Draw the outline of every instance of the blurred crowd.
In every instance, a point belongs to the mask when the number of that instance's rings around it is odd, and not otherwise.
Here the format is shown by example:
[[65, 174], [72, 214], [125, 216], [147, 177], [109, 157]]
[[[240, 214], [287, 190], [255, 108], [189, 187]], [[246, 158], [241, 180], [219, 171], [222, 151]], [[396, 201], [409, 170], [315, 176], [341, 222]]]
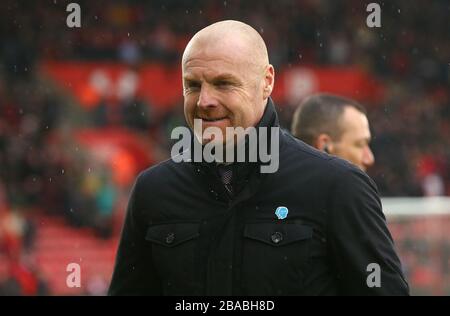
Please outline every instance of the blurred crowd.
[[[0, 4], [3, 67], [6, 73], [28, 73], [37, 60], [116, 60], [135, 66], [142, 62], [152, 61], [178, 66], [184, 46], [195, 31], [217, 20], [228, 18], [245, 20], [261, 32], [267, 42], [271, 61], [277, 69], [297, 64], [310, 65], [356, 65], [370, 72], [386, 85], [386, 92], [382, 100], [366, 103], [373, 131], [373, 149], [378, 163], [368, 172], [376, 181], [383, 196], [450, 195], [450, 117], [449, 72], [450, 41], [448, 41], [449, 21], [449, 2], [444, 0], [411, 4], [404, 1], [380, 1], [382, 28], [367, 28], [367, 2], [357, 0], [345, 1], [181, 1], [107, 1], [79, 1], [82, 17], [82, 27], [78, 29], [64, 28], [67, 2], [55, 0], [51, 5], [25, 2], [7, 1]], [[138, 114], [151, 110], [151, 105], [144, 104], [139, 100], [132, 100], [122, 107], [130, 117], [124, 122], [131, 126], [148, 128], [151, 122]], [[99, 106], [94, 114], [97, 122], [104, 126], [107, 106]], [[283, 107], [281, 115], [285, 126], [290, 124], [293, 108]]]
[[[208, 1], [204, 0], [170, 1], [76, 1], [81, 5], [82, 27], [78, 29], [65, 28], [67, 1], [55, 1], [46, 3], [23, 1], [0, 1], [0, 252], [12, 260], [9, 268], [14, 279], [0, 280], [0, 287], [26, 294], [47, 293], [45, 282], [41, 282], [30, 258], [36, 227], [28, 213], [30, 209], [39, 208], [55, 214], [63, 214], [69, 224], [78, 227], [92, 227], [101, 238], [109, 238], [113, 232], [113, 218], [119, 189], [111, 179], [109, 167], [98, 162], [71, 136], [70, 117], [64, 115], [67, 99], [47, 84], [40, 76], [37, 66], [41, 60], [115, 60], [136, 68], [141, 62], [155, 61], [169, 66], [178, 65], [184, 46], [195, 31], [215, 21], [228, 18], [246, 21], [257, 29], [267, 42], [271, 62], [277, 69], [296, 64], [334, 66], [356, 65], [368, 71], [386, 85], [386, 91], [382, 100], [366, 103], [373, 136], [372, 146], [376, 159], [375, 166], [368, 170], [383, 196], [425, 196], [450, 195], [450, 63], [450, 43], [448, 39], [450, 7], [448, 0], [422, 1], [413, 4], [403, 1], [379, 1], [382, 11], [382, 29], [371, 29], [366, 26], [366, 3], [360, 0], [338, 1]], [[113, 124], [127, 126], [150, 138], [168, 154], [170, 148], [169, 135], [173, 127], [184, 124], [182, 104], [174, 104], [172, 109], [160, 116], [151, 105], [137, 99], [125, 99], [118, 108], [99, 103], [93, 111], [85, 113], [87, 119], [99, 128]], [[280, 118], [284, 127], [289, 128], [294, 108], [280, 104]], [[401, 247], [408, 250], [408, 244], [421, 243], [402, 233]], [[445, 245], [447, 271], [442, 272], [448, 274], [448, 245]], [[34, 275], [34, 281], [26, 282], [28, 274]]]
[[0, 270], [0, 293], [13, 294], [47, 294], [45, 283], [41, 282], [33, 254], [33, 248], [37, 225], [34, 220], [33, 212], [39, 210], [65, 217], [68, 224], [78, 227], [92, 227], [100, 238], [109, 238], [113, 231], [113, 213], [117, 200], [116, 188], [110, 177], [110, 172], [106, 167], [96, 163], [81, 145], [60, 129], [59, 123], [61, 114], [62, 101], [39, 82], [34, 73], [29, 76], [15, 75], [7, 76], [3, 72], [0, 81], [0, 256], [2, 267], [8, 271], [9, 279], [1, 280], [4, 275]]
[[436, 216], [425, 218], [421, 217], [415, 218], [393, 218], [389, 219], [391, 233], [395, 236], [397, 252], [401, 258], [406, 277], [412, 286], [412, 294], [417, 295], [450, 295], [450, 240], [447, 233], [450, 229], [450, 216]]

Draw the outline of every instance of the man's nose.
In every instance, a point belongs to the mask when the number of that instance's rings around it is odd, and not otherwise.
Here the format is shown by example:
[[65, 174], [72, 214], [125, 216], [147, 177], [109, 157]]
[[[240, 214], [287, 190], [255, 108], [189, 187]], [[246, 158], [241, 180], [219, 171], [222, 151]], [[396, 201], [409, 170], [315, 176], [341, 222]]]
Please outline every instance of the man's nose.
[[366, 168], [367, 168], [373, 165], [375, 161], [374, 155], [369, 146], [367, 146], [364, 151], [363, 158], [363, 163]]
[[217, 100], [214, 95], [214, 91], [211, 90], [213, 89], [206, 84], [202, 84], [197, 104], [198, 107], [203, 108], [209, 108], [217, 106]]

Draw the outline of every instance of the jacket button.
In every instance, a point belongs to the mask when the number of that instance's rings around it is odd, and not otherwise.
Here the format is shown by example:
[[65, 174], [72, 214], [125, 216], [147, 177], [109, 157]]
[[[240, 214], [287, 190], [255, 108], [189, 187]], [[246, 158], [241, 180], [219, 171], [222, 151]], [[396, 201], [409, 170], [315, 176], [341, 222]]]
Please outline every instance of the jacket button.
[[175, 238], [175, 237], [174, 233], [169, 233], [166, 237], [165, 242], [168, 244], [172, 244], [174, 242]]
[[276, 244], [280, 243], [283, 239], [283, 237], [282, 233], [278, 232], [276, 232], [272, 234], [271, 237], [272, 242]]

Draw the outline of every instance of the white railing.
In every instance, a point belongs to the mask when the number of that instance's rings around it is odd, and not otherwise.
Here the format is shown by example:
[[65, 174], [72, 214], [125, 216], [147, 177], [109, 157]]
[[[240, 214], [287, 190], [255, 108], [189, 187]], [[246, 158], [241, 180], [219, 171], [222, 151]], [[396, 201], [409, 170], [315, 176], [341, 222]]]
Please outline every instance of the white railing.
[[387, 217], [414, 216], [446, 215], [450, 215], [450, 197], [387, 197], [382, 199], [383, 211]]

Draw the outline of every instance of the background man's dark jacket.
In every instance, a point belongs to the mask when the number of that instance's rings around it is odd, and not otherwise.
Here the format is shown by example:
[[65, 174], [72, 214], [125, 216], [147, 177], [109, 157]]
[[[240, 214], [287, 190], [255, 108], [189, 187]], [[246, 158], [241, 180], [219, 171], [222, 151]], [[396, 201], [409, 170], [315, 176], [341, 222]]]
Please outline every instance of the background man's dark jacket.
[[[280, 137], [279, 171], [271, 174], [260, 174], [259, 163], [233, 163], [233, 181], [236, 193], [231, 200], [217, 174], [215, 164], [165, 161], [143, 172], [139, 175], [132, 191], [109, 291], [110, 295], [368, 295], [407, 295], [409, 291], [385, 221], [375, 184], [366, 174], [346, 161], [321, 153], [281, 130]], [[278, 126], [278, 119], [270, 98], [259, 126]], [[371, 262], [380, 266], [380, 287], [369, 287], [367, 281], [377, 281], [372, 270], [366, 270]], [[275, 210], [280, 206], [286, 206], [289, 211], [286, 219], [276, 219]]]

